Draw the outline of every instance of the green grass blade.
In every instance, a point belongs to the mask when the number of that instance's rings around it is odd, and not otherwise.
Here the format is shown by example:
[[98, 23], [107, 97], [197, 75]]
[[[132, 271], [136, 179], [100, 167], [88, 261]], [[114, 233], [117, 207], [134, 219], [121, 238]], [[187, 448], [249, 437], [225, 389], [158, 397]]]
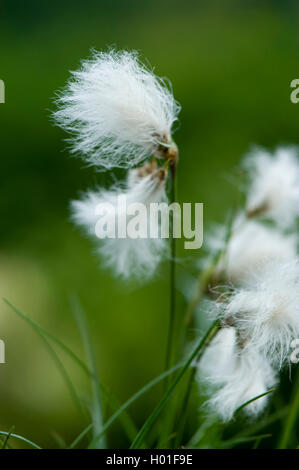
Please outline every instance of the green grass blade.
[[12, 426], [7, 435], [5, 438], [5, 440], [3, 442], [2, 449], [5, 449], [8, 445], [9, 438], [10, 438], [13, 432], [15, 427], [13, 426]]
[[11, 438], [13, 438], [21, 441], [26, 443], [27, 444], [31, 447], [35, 449], [41, 449], [41, 447], [37, 445], [37, 444], [22, 436], [8, 432], [0, 431], [0, 435], [7, 436], [8, 436]]
[[271, 388], [273, 389], [270, 389], [264, 393], [260, 394], [261, 395], [256, 396], [249, 400], [244, 403], [239, 407], [237, 409], [235, 412], [235, 416], [240, 412], [248, 405], [257, 400], [263, 397], [268, 395], [268, 394], [272, 393], [277, 390], [275, 388]]
[[[70, 443], [69, 449], [72, 449], [76, 447], [81, 441], [93, 428], [93, 423], [91, 423], [77, 436], [71, 444]], [[94, 447], [94, 445], [91, 446]], [[100, 436], [101, 438], [101, 435]]]
[[51, 435], [53, 439], [56, 443], [57, 446], [61, 449], [65, 449], [67, 448], [67, 444], [64, 439], [60, 434], [55, 431], [53, 431], [52, 430]]
[[293, 387], [292, 395], [288, 413], [285, 422], [280, 440], [278, 446], [279, 449], [284, 449], [288, 448], [289, 443], [292, 432], [299, 414], [299, 367], [297, 371], [295, 383]]
[[[103, 426], [103, 419], [102, 404], [101, 389], [98, 376], [96, 359], [91, 337], [87, 323], [86, 316], [77, 297], [73, 295], [71, 298], [71, 302], [72, 308], [82, 340], [88, 367], [92, 374], [91, 380], [92, 400], [93, 437], [95, 437], [99, 434]], [[106, 448], [106, 440], [104, 434], [101, 439], [97, 441], [97, 448]]]
[[201, 340], [198, 345], [193, 352], [189, 357], [185, 363], [182, 369], [179, 373], [169, 388], [165, 393], [162, 399], [158, 404], [152, 413], [146, 421], [140, 430], [136, 437], [131, 446], [132, 449], [140, 448], [142, 444], [144, 439], [154, 423], [166, 404], [168, 400], [174, 391], [177, 385], [180, 381], [188, 369], [192, 362], [201, 352], [204, 347], [212, 338], [218, 330], [220, 322], [218, 318], [212, 325], [204, 336]]
[[[165, 372], [160, 375], [148, 383], [137, 392], [124, 403], [108, 420], [104, 425], [102, 429], [100, 434], [96, 438], [96, 440], [101, 438], [102, 433], [106, 432], [107, 429], [113, 424], [115, 420], [119, 418], [124, 411], [132, 404], [144, 394], [160, 382], [164, 380], [166, 376], [168, 376], [172, 374], [179, 369], [183, 367], [183, 364], [177, 364], [177, 365]], [[88, 426], [80, 435], [80, 441], [89, 431]], [[78, 443], [78, 437], [71, 445], [71, 448], [75, 447]], [[89, 445], [93, 446], [96, 442], [93, 442]]]
[[272, 434], [264, 434], [260, 435], [247, 437], [240, 437], [238, 438], [225, 441], [222, 443], [221, 448], [225, 449], [226, 448], [230, 448], [236, 445], [253, 441], [260, 441], [263, 439], [267, 438], [272, 437]]
[[[65, 353], [70, 357], [89, 378], [93, 377], [92, 373], [81, 359], [67, 346], [61, 341], [36, 322], [29, 317], [24, 314], [15, 307], [7, 300], [3, 299], [4, 301], [12, 310], [32, 327], [41, 334], [55, 343]], [[123, 413], [120, 418], [124, 429], [126, 432], [130, 440], [132, 440], [136, 433], [137, 429], [132, 419], [127, 413]], [[110, 392], [106, 388], [101, 382], [100, 385], [103, 394], [106, 396], [108, 404], [110, 405], [112, 409], [118, 409], [120, 405], [116, 397]]]
[[63, 364], [54, 350], [44, 335], [42, 331], [36, 326], [34, 322], [29, 319], [26, 315], [18, 310], [14, 306], [4, 299], [4, 300], [13, 310], [16, 313], [23, 319], [27, 321], [33, 328], [38, 334], [42, 340], [49, 354], [52, 358], [66, 385], [69, 391], [74, 403], [80, 413], [83, 417], [87, 417], [82, 408], [81, 402], [78, 396], [75, 388]]
[[43, 337], [41, 337], [47, 350], [55, 363], [57, 368], [67, 387], [75, 405], [77, 407], [78, 411], [82, 416], [84, 418], [86, 418], [86, 414], [83, 409], [80, 399], [72, 382], [63, 364], [54, 350], [47, 340], [42, 336]]
[[[130, 441], [132, 441], [137, 433], [138, 431], [137, 427], [134, 422], [130, 415], [124, 410], [119, 416], [119, 419]], [[104, 395], [108, 398], [110, 407], [113, 412], [118, 410], [121, 406], [121, 404], [117, 397], [114, 395], [109, 391], [101, 383], [101, 388], [103, 396]]]
[[66, 354], [70, 356], [74, 361], [87, 375], [91, 374], [87, 367], [81, 359], [69, 348], [61, 341], [32, 319], [20, 311], [12, 304], [6, 299], [2, 300], [19, 316], [35, 329], [39, 331], [39, 333], [43, 335], [51, 340], [61, 348]]
[[269, 426], [275, 422], [283, 419], [287, 414], [287, 407], [284, 408], [279, 410], [267, 417], [257, 423], [252, 424], [236, 434], [234, 437], [242, 437], [247, 436], [253, 434], [255, 434], [265, 427]]
[[195, 377], [196, 372], [196, 368], [193, 368], [193, 369], [190, 374], [186, 391], [183, 401], [179, 416], [177, 420], [177, 429], [178, 429], [175, 442], [174, 447], [177, 448], [179, 447], [182, 439], [186, 423], [187, 417], [188, 406], [192, 388]]

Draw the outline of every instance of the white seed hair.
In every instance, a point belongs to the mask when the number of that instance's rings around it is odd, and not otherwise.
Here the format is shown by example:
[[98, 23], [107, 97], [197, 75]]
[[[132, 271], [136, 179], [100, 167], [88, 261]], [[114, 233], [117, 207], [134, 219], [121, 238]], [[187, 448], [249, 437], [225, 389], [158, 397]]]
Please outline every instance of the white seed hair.
[[[88, 192], [82, 200], [72, 202], [72, 219], [77, 225], [81, 226], [86, 230], [87, 234], [93, 236], [96, 241], [97, 253], [103, 258], [105, 265], [113, 271], [117, 277], [125, 279], [133, 278], [140, 280], [146, 280], [152, 277], [155, 273], [159, 264], [168, 254], [168, 244], [166, 239], [160, 238], [139, 238], [133, 239], [128, 237], [124, 238], [106, 238], [100, 239], [96, 237], [95, 231], [95, 227], [99, 217], [96, 213], [96, 208], [99, 204], [108, 203], [115, 207], [115, 211], [111, 215], [115, 221], [117, 232], [117, 200], [120, 195], [126, 196], [126, 204], [128, 205], [135, 202], [142, 203], [148, 208], [152, 202], [166, 202], [167, 198], [165, 190], [165, 182], [160, 180], [158, 177], [150, 174], [144, 177], [138, 177], [136, 170], [131, 170], [126, 181], [125, 185], [117, 185], [109, 190], [102, 189], [97, 192]], [[130, 220], [130, 217], [125, 214], [126, 220]], [[148, 225], [148, 219], [143, 222]], [[159, 226], [157, 230], [159, 234]]]
[[[233, 417], [236, 410], [242, 405], [248, 401], [266, 392], [276, 384], [276, 377], [272, 368], [267, 359], [263, 356], [253, 347], [247, 347], [243, 349], [238, 346], [236, 330], [232, 327], [225, 327], [220, 330], [207, 348], [203, 355], [199, 364], [198, 373], [198, 378], [199, 382], [205, 385], [211, 396], [205, 404], [209, 409], [217, 414], [224, 422], [229, 421]], [[263, 411], [268, 401], [268, 396], [264, 396], [256, 400], [244, 407], [244, 411], [248, 416], [255, 417]]]
[[259, 149], [248, 154], [245, 158], [243, 166], [249, 173], [249, 183], [246, 207], [248, 215], [260, 215], [268, 217], [272, 219], [278, 224], [285, 227], [292, 225], [299, 214], [299, 163], [297, 151], [295, 147], [279, 147], [272, 156], [267, 150]]
[[139, 61], [138, 53], [134, 51], [119, 51], [111, 50], [107, 52], [98, 52], [94, 51], [91, 58], [82, 62], [81, 70], [72, 72], [72, 76], [66, 88], [57, 99], [58, 109], [54, 114], [54, 118], [58, 124], [72, 135], [70, 142], [72, 152], [84, 156], [86, 161], [94, 165], [108, 169], [115, 167], [129, 168], [144, 160], [157, 150], [162, 142], [169, 144], [171, 139], [171, 129], [177, 118], [180, 108], [165, 80], [159, 78]]
[[216, 273], [223, 273], [227, 281], [237, 284], [245, 283], [247, 278], [262, 270], [265, 264], [269, 261], [279, 261], [283, 262], [290, 261], [296, 258], [298, 242], [298, 237], [295, 233], [284, 235], [281, 231], [274, 227], [267, 226], [253, 220], [248, 220], [240, 224], [236, 223], [225, 248], [225, 238], [221, 229], [215, 234], [211, 244], [220, 247], [221, 243], [224, 250], [224, 255], [216, 268]]
[[290, 351], [290, 344], [293, 338], [299, 338], [299, 263], [297, 259], [291, 262], [283, 263], [275, 261], [266, 263], [265, 268], [247, 281], [247, 285], [235, 290], [229, 298], [225, 310], [224, 317], [231, 319], [241, 333], [247, 334], [252, 344], [259, 350], [263, 351], [277, 367], [281, 367], [289, 359]]

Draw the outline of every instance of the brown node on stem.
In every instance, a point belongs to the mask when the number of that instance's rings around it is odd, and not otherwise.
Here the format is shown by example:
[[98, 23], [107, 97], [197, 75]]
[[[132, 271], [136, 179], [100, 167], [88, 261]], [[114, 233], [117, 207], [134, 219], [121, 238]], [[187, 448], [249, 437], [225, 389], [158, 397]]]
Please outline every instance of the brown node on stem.
[[165, 135], [164, 135], [161, 142], [157, 148], [155, 154], [156, 156], [164, 159], [170, 163], [170, 167], [173, 175], [175, 174], [176, 167], [178, 162], [179, 153], [178, 148], [175, 142], [169, 140], [169, 138]]
[[159, 184], [163, 183], [165, 181], [167, 174], [167, 170], [164, 168], [160, 168], [157, 163], [157, 161], [154, 157], [153, 160], [139, 168], [137, 169], [138, 173], [137, 173], [139, 177], [145, 177], [149, 175], [153, 176], [151, 177], [157, 179]]

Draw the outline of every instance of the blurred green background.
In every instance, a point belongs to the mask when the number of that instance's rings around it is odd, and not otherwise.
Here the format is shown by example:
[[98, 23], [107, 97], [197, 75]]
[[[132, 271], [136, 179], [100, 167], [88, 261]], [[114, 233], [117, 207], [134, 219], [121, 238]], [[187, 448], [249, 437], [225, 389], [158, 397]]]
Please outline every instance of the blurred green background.
[[[290, 81], [299, 77], [299, 5], [297, 1], [192, 0], [114, 0], [14, 1], [2, 0], [0, 8], [0, 77], [6, 84], [6, 103], [0, 106], [0, 130], [1, 174], [0, 197], [1, 223], [0, 248], [0, 294], [56, 335], [83, 357], [80, 340], [70, 308], [69, 297], [72, 292], [77, 293], [86, 312], [95, 342], [101, 380], [123, 401], [163, 369], [168, 319], [168, 266], [163, 266], [157, 278], [145, 286], [123, 284], [113, 278], [93, 255], [93, 245], [69, 222], [69, 202], [82, 191], [99, 183], [108, 185], [111, 178], [86, 167], [81, 160], [70, 157], [63, 141], [65, 134], [53, 125], [50, 118], [55, 91], [64, 85], [69, 75], [89, 53], [92, 47], [100, 50], [112, 45], [121, 48], [137, 49], [154, 66], [157, 74], [171, 79], [176, 99], [182, 104], [181, 123], [175, 137], [180, 149], [178, 184], [180, 202], [204, 202], [205, 229], [211, 220], [222, 221], [236, 199], [236, 189], [230, 180], [242, 154], [255, 143], [271, 148], [281, 143], [299, 143], [299, 106], [290, 102]], [[0, 429], [7, 430], [15, 424], [16, 431], [47, 447], [56, 447], [55, 432], [69, 442], [81, 431], [83, 425], [57, 369], [36, 334], [2, 302], [0, 308], [0, 337], [6, 342], [6, 365], [0, 365]], [[141, 425], [159, 398], [161, 391], [158, 387], [138, 401], [131, 410], [137, 424]], [[129, 445], [120, 426], [114, 425], [109, 434], [110, 448]], [[87, 385], [79, 370], [66, 359], [65, 364], [78, 388], [85, 394]], [[185, 258], [197, 258], [201, 254], [181, 251], [182, 266]], [[184, 310], [183, 298], [178, 294], [179, 313]], [[288, 387], [284, 393], [287, 401], [289, 392]]]

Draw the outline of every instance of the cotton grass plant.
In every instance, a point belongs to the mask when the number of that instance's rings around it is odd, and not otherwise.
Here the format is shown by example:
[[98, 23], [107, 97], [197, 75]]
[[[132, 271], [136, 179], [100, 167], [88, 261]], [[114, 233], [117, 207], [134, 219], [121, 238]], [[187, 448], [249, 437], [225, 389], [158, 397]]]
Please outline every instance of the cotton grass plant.
[[[109, 188], [90, 189], [79, 199], [71, 202], [71, 219], [94, 241], [95, 251], [105, 265], [122, 281], [133, 279], [145, 282], [154, 277], [162, 262], [170, 263], [170, 304], [168, 336], [164, 371], [121, 405], [100, 380], [87, 324], [79, 300], [73, 296], [71, 303], [84, 345], [87, 363], [83, 362], [65, 344], [10, 304], [11, 308], [39, 334], [57, 366], [85, 423], [87, 412], [56, 350], [66, 353], [88, 377], [91, 385], [90, 418], [82, 432], [67, 447], [103, 448], [109, 446], [106, 433], [115, 421], [119, 420], [132, 448], [172, 447], [177, 448], [234, 447], [240, 444], [258, 446], [269, 435], [260, 432], [277, 420], [281, 431], [280, 447], [291, 446], [290, 437], [299, 406], [295, 394], [287, 410], [275, 410], [272, 404], [279, 389], [279, 375], [282, 370], [290, 368], [290, 346], [292, 339], [299, 337], [299, 260], [297, 254], [298, 239], [296, 223], [299, 212], [299, 161], [295, 147], [278, 148], [273, 155], [262, 149], [256, 149], [244, 157], [241, 169], [246, 183], [243, 189], [245, 201], [227, 224], [215, 226], [205, 240], [205, 254], [196, 268], [197, 279], [188, 285], [188, 303], [184, 312], [176, 310], [176, 288], [181, 288], [175, 274], [176, 252], [175, 239], [147, 238], [134, 240], [124, 237], [99, 239], [96, 235], [97, 209], [99, 203], [107, 202], [116, 208], [117, 196], [124, 196], [130, 201], [148, 205], [153, 202], [176, 200], [175, 183], [178, 173], [178, 148], [171, 136], [180, 108], [173, 96], [169, 82], [156, 77], [152, 69], [142, 64], [136, 52], [110, 50], [106, 52], [93, 52], [91, 58], [82, 63], [56, 101], [58, 107], [54, 115], [56, 122], [70, 134], [69, 143], [72, 152], [81, 155], [84, 161], [103, 171], [121, 167], [127, 170], [126, 177]], [[139, 430], [128, 412], [129, 407], [144, 394], [159, 383], [163, 384], [161, 399]], [[14, 439], [23, 439], [31, 447], [39, 446], [9, 431], [3, 441], [3, 447], [9, 446]], [[189, 410], [196, 406], [198, 420], [190, 426]], [[236, 433], [233, 428], [239, 421], [241, 426]]]

